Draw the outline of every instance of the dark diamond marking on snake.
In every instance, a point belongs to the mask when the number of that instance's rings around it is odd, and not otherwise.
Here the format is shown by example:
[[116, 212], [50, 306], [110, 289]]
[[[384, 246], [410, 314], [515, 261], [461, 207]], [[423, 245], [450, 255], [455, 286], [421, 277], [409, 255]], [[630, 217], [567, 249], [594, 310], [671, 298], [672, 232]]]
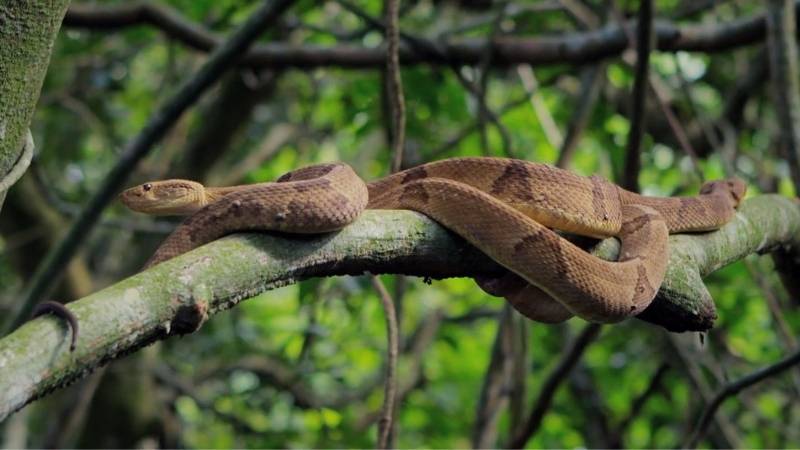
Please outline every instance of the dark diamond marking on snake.
[[314, 179], [293, 185], [292, 184], [292, 189], [298, 193], [303, 193], [308, 192], [315, 189], [320, 190], [324, 189], [330, 186], [331, 184], [330, 180], [326, 179]]
[[567, 261], [563, 253], [562, 243], [560, 241], [561, 238], [551, 231], [547, 229], [542, 229], [534, 233], [528, 235], [524, 237], [514, 245], [514, 250], [515, 254], [519, 254], [523, 252], [530, 251], [541, 245], [545, 245], [556, 259], [557, 263], [553, 265], [558, 276], [565, 276], [567, 273], [566, 267], [568, 267]]
[[606, 199], [604, 190], [605, 182], [602, 178], [596, 175], [594, 175], [589, 178], [592, 185], [592, 205], [595, 215], [604, 219], [602, 220], [608, 220], [608, 212], [606, 209]]
[[400, 184], [407, 184], [416, 180], [419, 180], [427, 177], [427, 171], [424, 167], [420, 166], [406, 171], [404, 176]]
[[349, 212], [352, 208], [352, 202], [344, 195], [336, 191], [334, 191], [329, 194], [331, 198], [332, 209], [336, 210], [342, 213], [348, 212], [347, 216], [353, 215]]
[[324, 176], [340, 165], [336, 164], [320, 164], [295, 170], [287, 173], [278, 178], [276, 182], [280, 183], [290, 181], [307, 180]]
[[490, 194], [500, 196], [498, 195], [507, 194], [512, 197], [526, 201], [530, 201], [534, 200], [532, 188], [530, 184], [530, 175], [526, 163], [518, 160], [512, 160], [507, 163], [503, 172], [492, 184]]
[[623, 225], [622, 231], [626, 234], [632, 234], [637, 232], [649, 223], [656, 217], [646, 213], [644, 213], [626, 221]]
[[651, 299], [655, 294], [654, 288], [652, 287], [648, 278], [646, 268], [642, 265], [637, 265], [637, 279], [633, 299], [634, 304], [638, 304], [642, 301]]

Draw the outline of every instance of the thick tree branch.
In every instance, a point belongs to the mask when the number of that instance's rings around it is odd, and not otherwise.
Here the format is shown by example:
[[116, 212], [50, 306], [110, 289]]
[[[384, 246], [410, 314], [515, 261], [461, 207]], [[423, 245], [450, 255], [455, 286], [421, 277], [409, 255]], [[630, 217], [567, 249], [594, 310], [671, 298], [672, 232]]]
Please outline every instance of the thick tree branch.
[[[0, 341], [0, 420], [34, 399], [87, 374], [99, 365], [161, 339], [194, 331], [212, 314], [232, 307], [242, 300], [268, 290], [311, 277], [371, 273], [399, 273], [436, 278], [477, 275], [500, 275], [504, 270], [465, 242], [420, 214], [407, 211], [366, 211], [358, 221], [339, 232], [318, 236], [298, 237], [270, 234], [245, 234], [227, 237], [138, 274], [68, 305], [81, 322], [82, 332], [75, 353], [68, 352], [68, 330], [55, 318], [40, 318], [27, 323]], [[670, 237], [670, 260], [667, 277], [655, 302], [639, 317], [677, 331], [707, 329], [712, 325], [715, 315], [714, 305], [700, 277], [749, 254], [800, 245], [800, 206], [788, 199], [773, 194], [746, 200], [734, 220], [715, 233], [676, 235]], [[593, 252], [604, 257], [615, 258], [616, 239], [606, 239]]]
[[[620, 26], [608, 26], [598, 30], [578, 33], [530, 38], [499, 38], [487, 43], [485, 39], [444, 42], [416, 38], [437, 52], [416, 52], [406, 44], [400, 47], [401, 64], [478, 65], [486, 53], [486, 46], [491, 45], [492, 66], [514, 65], [523, 63], [534, 65], [565, 63], [583, 64], [618, 55], [627, 47], [627, 39]], [[143, 2], [119, 6], [106, 6], [75, 4], [71, 6], [63, 23], [68, 27], [102, 30], [111, 30], [140, 25], [150, 25], [156, 27], [172, 38], [200, 51], [208, 51], [219, 43], [219, 37], [165, 7]], [[655, 22], [655, 49], [671, 52], [681, 51], [719, 52], [764, 41], [766, 34], [766, 15], [761, 15], [712, 25], [679, 26], [667, 21]], [[245, 65], [276, 68], [332, 66], [351, 68], [381, 68], [385, 66], [386, 47], [370, 48], [355, 46], [320, 47], [311, 45], [264, 44], [252, 49], [240, 62]]]

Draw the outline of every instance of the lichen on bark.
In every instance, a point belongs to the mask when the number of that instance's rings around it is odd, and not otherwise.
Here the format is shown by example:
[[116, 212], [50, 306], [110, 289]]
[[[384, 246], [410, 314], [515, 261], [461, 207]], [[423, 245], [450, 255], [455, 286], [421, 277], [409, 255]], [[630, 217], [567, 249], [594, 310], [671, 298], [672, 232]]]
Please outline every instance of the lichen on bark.
[[[69, 2], [68, 0], [3, 0], [0, 4], [0, 44], [0, 180], [8, 173], [22, 153], [25, 135], [30, 124], [49, 63], [52, 47]], [[5, 192], [0, 192], [0, 210], [5, 198]]]

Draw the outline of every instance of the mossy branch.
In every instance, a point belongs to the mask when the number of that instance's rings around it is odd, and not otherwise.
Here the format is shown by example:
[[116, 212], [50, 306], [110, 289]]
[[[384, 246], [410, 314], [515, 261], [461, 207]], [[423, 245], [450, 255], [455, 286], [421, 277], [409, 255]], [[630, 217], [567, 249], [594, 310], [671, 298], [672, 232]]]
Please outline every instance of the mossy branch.
[[[31, 0], [27, 1], [0, 1], [0, 44], [0, 85], [0, 183], [23, 156], [28, 130], [50, 60], [51, 50], [67, 8], [69, 4], [68, 0]], [[4, 186], [0, 191], [0, 210], [3, 203], [8, 186]]]
[[[366, 211], [357, 222], [337, 233], [302, 237], [271, 234], [244, 234], [227, 237], [126, 279], [101, 291], [69, 304], [69, 308], [82, 322], [77, 351], [69, 353], [69, 331], [63, 323], [52, 317], [43, 317], [27, 323], [0, 341], [0, 420], [34, 399], [85, 375], [105, 362], [136, 350], [157, 340], [194, 331], [212, 314], [229, 308], [259, 293], [309, 277], [371, 273], [399, 273], [437, 278], [503, 273], [503, 269], [459, 238], [420, 214], [407, 211]], [[670, 264], [666, 280], [654, 304], [639, 317], [674, 330], [708, 329], [716, 316], [713, 303], [699, 277], [752, 253], [762, 253], [778, 248], [798, 247], [800, 240], [800, 206], [785, 197], [765, 195], [744, 202], [735, 220], [714, 233], [672, 236], [670, 242]], [[613, 258], [617, 250], [616, 239], [606, 239], [592, 251], [602, 257]]]

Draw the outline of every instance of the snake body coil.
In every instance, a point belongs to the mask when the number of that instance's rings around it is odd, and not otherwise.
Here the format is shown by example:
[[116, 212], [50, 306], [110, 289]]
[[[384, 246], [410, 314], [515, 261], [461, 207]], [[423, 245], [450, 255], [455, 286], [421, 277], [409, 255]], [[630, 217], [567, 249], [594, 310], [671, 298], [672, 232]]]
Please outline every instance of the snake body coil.
[[[730, 220], [745, 192], [745, 183], [735, 179], [706, 183], [698, 196], [670, 198], [646, 197], [624, 190], [598, 176], [584, 177], [547, 165], [502, 158], [454, 158], [418, 166], [367, 184], [346, 164], [322, 164], [289, 172], [275, 182], [212, 189], [187, 180], [170, 180], [147, 183], [124, 191], [120, 199], [133, 210], [157, 214], [192, 214], [164, 242], [145, 266], [151, 266], [236, 231], [258, 230], [303, 233], [319, 233], [340, 229], [355, 220], [363, 209], [409, 209], [423, 213], [458, 234], [512, 272], [519, 281], [477, 280], [486, 291], [504, 297], [520, 312], [535, 321], [560, 322], [574, 315], [596, 322], [615, 322], [641, 312], [654, 298], [666, 272], [668, 233], [714, 230]], [[598, 238], [617, 236], [622, 242], [619, 262], [609, 262], [596, 258], [555, 233], [552, 229]]]

